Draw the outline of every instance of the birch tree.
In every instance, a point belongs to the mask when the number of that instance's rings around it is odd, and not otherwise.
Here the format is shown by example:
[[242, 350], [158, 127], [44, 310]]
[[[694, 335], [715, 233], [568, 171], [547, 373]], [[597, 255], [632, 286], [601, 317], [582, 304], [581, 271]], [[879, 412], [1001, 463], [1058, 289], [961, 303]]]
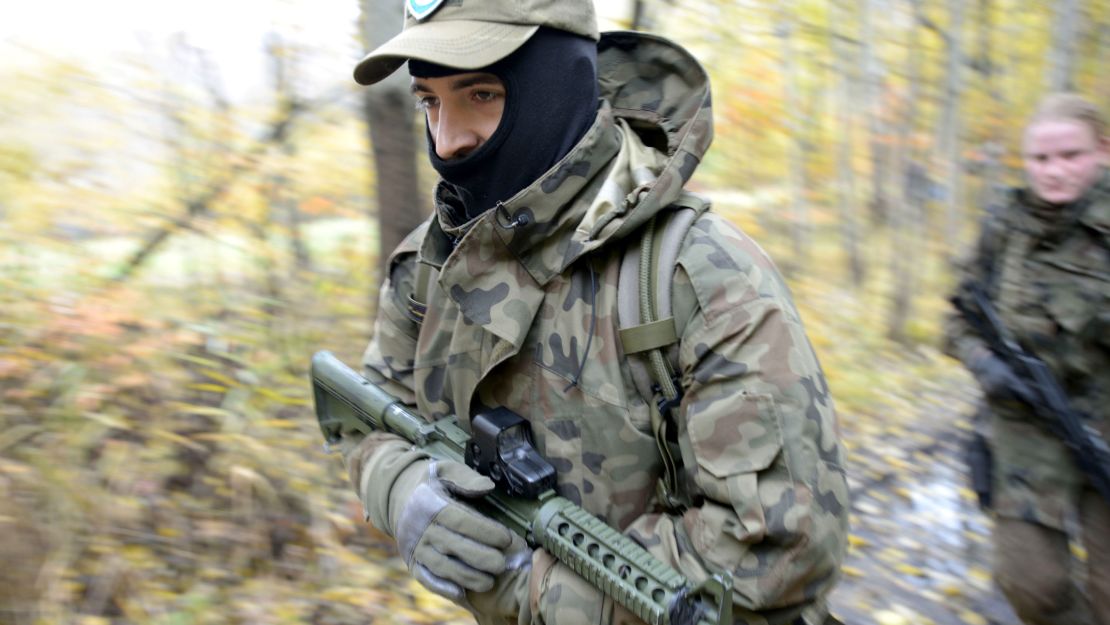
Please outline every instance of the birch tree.
[[887, 336], [902, 343], [906, 340], [905, 327], [912, 314], [913, 298], [917, 281], [916, 271], [921, 261], [922, 249], [919, 242], [923, 235], [920, 216], [922, 199], [916, 185], [912, 183], [912, 169], [920, 167], [919, 156], [913, 146], [913, 131], [916, 126], [921, 95], [923, 53], [919, 27], [923, 0], [908, 0], [915, 19], [909, 28], [904, 69], [907, 85], [899, 126], [893, 176], [900, 189], [900, 199], [891, 209], [891, 265], [893, 289], [887, 327]]
[[855, 109], [852, 96], [857, 89], [849, 36], [835, 31], [836, 25], [855, 23], [849, 11], [845, 10], [839, 2], [833, 1], [830, 5], [830, 37], [835, 78], [835, 93], [837, 124], [836, 139], [837, 200], [839, 207], [840, 227], [842, 244], [853, 286], [859, 287], [863, 283], [865, 271], [859, 248], [859, 229], [854, 165]]
[[781, 47], [781, 68], [784, 78], [784, 123], [790, 137], [787, 169], [791, 220], [790, 231], [793, 255], [784, 265], [789, 270], [805, 263], [809, 251], [811, 235], [811, 225], [805, 194], [805, 135], [802, 122], [804, 114], [800, 88], [800, 70], [796, 49], [795, 26], [791, 4], [780, 5], [776, 31]]
[[861, 62], [864, 74], [865, 109], [867, 109], [871, 167], [871, 206], [872, 216], [876, 221], [885, 222], [890, 204], [890, 196], [888, 188], [888, 172], [891, 149], [887, 137], [890, 131], [884, 119], [882, 101], [886, 86], [885, 73], [878, 55], [878, 44], [874, 24], [881, 0], [861, 0], [860, 12], [862, 29]]
[[1074, 90], [1077, 59], [1077, 52], [1080, 29], [1081, 0], [1057, 0], [1055, 4], [1052, 43], [1049, 49], [1045, 75], [1045, 88], [1049, 92]]
[[962, 42], [966, 0], [948, 0], [949, 23], [947, 30], [938, 30], [938, 34], [944, 39], [947, 48], [940, 119], [936, 144], [937, 161], [943, 170], [941, 177], [945, 190], [944, 229], [945, 253], [951, 251], [951, 242], [955, 241], [959, 222], [959, 210], [963, 201], [963, 171], [961, 151], [961, 100], [963, 89], [964, 56]]
[[[980, 122], [978, 133], [971, 137], [978, 154], [976, 187], [973, 193], [965, 194], [971, 196], [969, 203], [970, 212], [977, 223], [979, 213], [997, 201], [1003, 176], [1002, 159], [1004, 138], [999, 134], [998, 123], [991, 123], [1005, 114], [1006, 107], [998, 79], [999, 69], [1003, 64], [993, 56], [992, 35], [996, 28], [993, 17], [996, 0], [978, 0], [976, 4], [974, 49], [969, 66], [975, 73], [973, 83], [975, 88], [968, 93], [978, 92], [985, 99], [988, 118], [985, 124]], [[961, 247], [967, 243], [959, 239], [950, 239], [950, 244], [958, 242]]]

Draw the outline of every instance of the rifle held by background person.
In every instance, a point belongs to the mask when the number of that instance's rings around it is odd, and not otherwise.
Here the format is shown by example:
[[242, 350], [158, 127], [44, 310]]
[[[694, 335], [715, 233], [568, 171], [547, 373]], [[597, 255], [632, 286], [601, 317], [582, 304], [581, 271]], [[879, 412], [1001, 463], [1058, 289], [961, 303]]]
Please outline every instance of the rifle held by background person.
[[1023, 348], [1010, 334], [1001, 321], [981, 285], [971, 282], [959, 291], [968, 295], [953, 297], [953, 303], [960, 312], [978, 331], [990, 350], [1011, 368], [1022, 388], [1016, 389], [1014, 395], [1032, 408], [1035, 414], [1065, 443], [1077, 465], [1104, 499], [1110, 504], [1110, 447], [1097, 430], [1090, 425], [1088, 417], [1071, 407], [1063, 387], [1055, 378], [1045, 362]]

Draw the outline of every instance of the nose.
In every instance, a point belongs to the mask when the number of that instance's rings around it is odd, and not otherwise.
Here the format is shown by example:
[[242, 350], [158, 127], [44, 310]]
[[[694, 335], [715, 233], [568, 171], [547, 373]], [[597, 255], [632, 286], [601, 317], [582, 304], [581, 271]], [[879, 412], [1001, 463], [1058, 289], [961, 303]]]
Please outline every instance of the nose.
[[441, 108], [434, 135], [436, 153], [439, 158], [445, 160], [455, 159], [464, 157], [478, 147], [481, 142], [481, 138], [464, 113], [449, 110], [446, 106]]
[[1064, 170], [1064, 163], [1062, 159], [1054, 158], [1049, 158], [1044, 164], [1042, 170], [1045, 175], [1051, 177], [1057, 177], [1063, 174]]

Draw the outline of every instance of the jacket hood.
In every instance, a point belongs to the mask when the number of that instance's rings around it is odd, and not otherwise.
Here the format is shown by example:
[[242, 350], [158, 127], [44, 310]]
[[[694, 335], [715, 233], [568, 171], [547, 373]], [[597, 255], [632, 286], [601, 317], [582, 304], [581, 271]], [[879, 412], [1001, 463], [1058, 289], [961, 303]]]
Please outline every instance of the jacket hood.
[[[627, 235], [676, 200], [711, 144], [713, 129], [709, 78], [703, 67], [688, 51], [667, 39], [635, 32], [611, 32], [604, 35], [599, 45], [599, 81], [601, 97], [611, 103], [614, 116], [626, 132], [628, 163], [638, 181], [635, 189], [629, 191], [627, 210], [611, 218], [618, 227], [610, 232], [617, 238]], [[657, 170], [646, 161], [644, 148], [652, 149], [662, 157]], [[649, 166], [653, 171], [649, 174], [641, 169]]]
[[[580, 142], [555, 166], [512, 198], [466, 224], [452, 227], [444, 219], [433, 219], [421, 256], [437, 265], [443, 262], [441, 282], [459, 285], [476, 283], [475, 261], [461, 262], [467, 254], [481, 255], [483, 267], [502, 254], [512, 255], [541, 286], [577, 259], [636, 230], [677, 198], [712, 141], [712, 111], [708, 76], [696, 59], [680, 46], [664, 38], [640, 33], [619, 31], [603, 33], [598, 44], [598, 70], [601, 101], [595, 121]], [[442, 244], [445, 239], [459, 242], [452, 252]]]

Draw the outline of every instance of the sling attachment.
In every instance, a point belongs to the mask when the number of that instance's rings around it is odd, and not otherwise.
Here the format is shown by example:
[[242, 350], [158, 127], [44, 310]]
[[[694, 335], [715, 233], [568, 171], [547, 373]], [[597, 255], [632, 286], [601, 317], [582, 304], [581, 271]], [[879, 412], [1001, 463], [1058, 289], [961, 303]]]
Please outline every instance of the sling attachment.
[[663, 465], [663, 472], [657, 484], [657, 498], [667, 509], [680, 510], [692, 506], [692, 492], [681, 483], [684, 462], [681, 442], [685, 429], [677, 412], [683, 396], [676, 348], [680, 334], [672, 314], [671, 297], [673, 276], [682, 242], [693, 223], [708, 207], [708, 201], [696, 195], [684, 192], [677, 201], [645, 225], [639, 245], [629, 245], [622, 260], [618, 285], [619, 336], [624, 353], [628, 356], [634, 384], [651, 411], [651, 426]]

